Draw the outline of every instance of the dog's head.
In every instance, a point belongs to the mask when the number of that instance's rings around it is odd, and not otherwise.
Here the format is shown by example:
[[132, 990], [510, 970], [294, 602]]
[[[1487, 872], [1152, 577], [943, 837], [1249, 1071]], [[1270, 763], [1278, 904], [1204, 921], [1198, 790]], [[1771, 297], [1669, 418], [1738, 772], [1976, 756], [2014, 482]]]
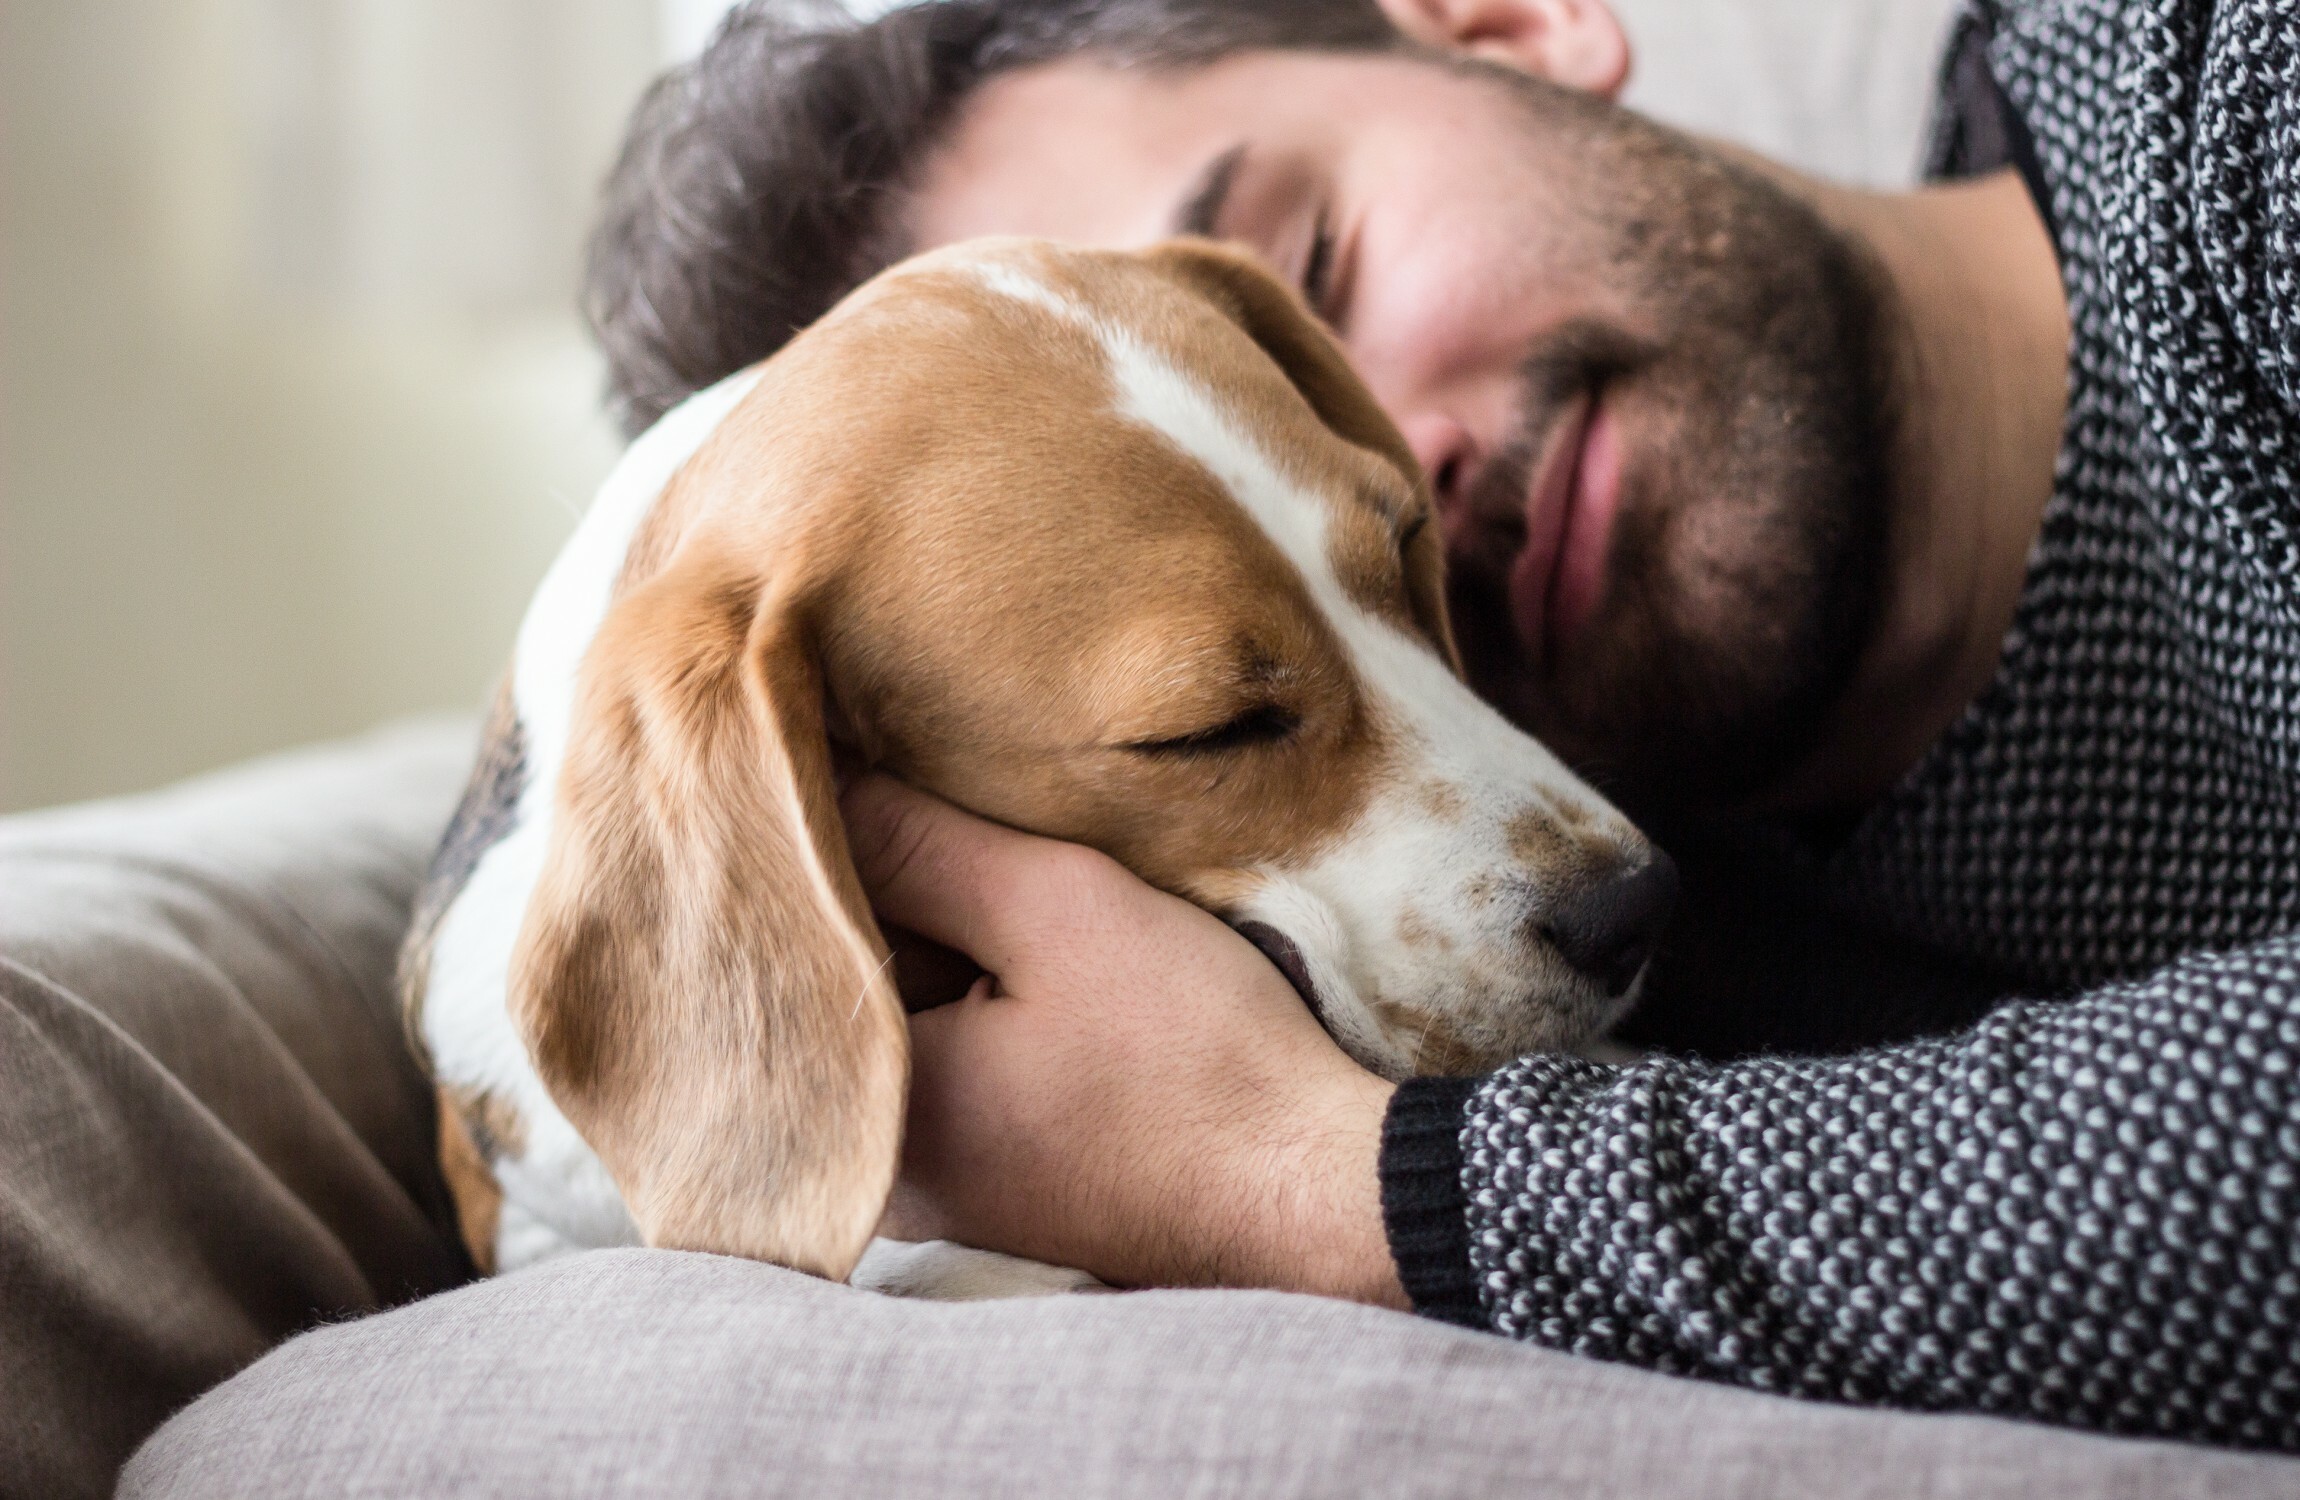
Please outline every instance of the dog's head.
[[832, 745], [992, 819], [1093, 847], [1237, 924], [1277, 959], [1350, 1054], [1385, 1076], [1470, 1069], [1590, 1037], [1625, 1005], [1668, 902], [1668, 866], [1620, 814], [1463, 686], [1448, 631], [1431, 503], [1405, 445], [1292, 294], [1236, 253], [1188, 241], [1133, 255], [982, 241], [905, 263], [859, 291], [773, 360], [646, 511], [576, 675], [550, 837], [511, 971], [511, 1006], [551, 1092], [606, 1163], [650, 1241], [736, 1251], [843, 1276], [881, 1213], [898, 1154], [907, 1055], [902, 1010], [836, 814]]

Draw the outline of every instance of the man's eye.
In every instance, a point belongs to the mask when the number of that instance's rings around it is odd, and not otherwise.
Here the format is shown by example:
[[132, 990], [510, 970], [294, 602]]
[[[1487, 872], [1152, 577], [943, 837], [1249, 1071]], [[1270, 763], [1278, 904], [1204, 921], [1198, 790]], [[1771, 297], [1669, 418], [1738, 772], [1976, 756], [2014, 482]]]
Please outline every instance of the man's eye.
[[1334, 239], [1328, 210], [1321, 208], [1314, 223], [1309, 251], [1305, 258], [1300, 287], [1304, 299], [1312, 309], [1323, 315], [1330, 292]]
[[1221, 724], [1186, 735], [1157, 740], [1135, 742], [1125, 748], [1141, 753], [1155, 755], [1197, 755], [1227, 752], [1258, 745], [1277, 743], [1291, 736], [1299, 726], [1299, 718], [1276, 704], [1263, 704], [1247, 710]]

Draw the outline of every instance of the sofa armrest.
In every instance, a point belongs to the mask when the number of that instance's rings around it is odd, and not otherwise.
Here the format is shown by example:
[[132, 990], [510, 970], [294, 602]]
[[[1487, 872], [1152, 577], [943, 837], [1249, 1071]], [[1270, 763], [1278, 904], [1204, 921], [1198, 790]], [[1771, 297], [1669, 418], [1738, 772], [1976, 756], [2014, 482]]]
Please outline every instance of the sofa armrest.
[[0, 819], [0, 1345], [0, 1494], [107, 1494], [120, 1461], [167, 1414], [299, 1329], [448, 1286], [466, 1277], [435, 1163], [431, 1095], [396, 1014], [391, 972], [413, 891], [471, 762], [474, 726], [462, 721], [397, 729], [346, 745], [284, 755], [158, 793]]

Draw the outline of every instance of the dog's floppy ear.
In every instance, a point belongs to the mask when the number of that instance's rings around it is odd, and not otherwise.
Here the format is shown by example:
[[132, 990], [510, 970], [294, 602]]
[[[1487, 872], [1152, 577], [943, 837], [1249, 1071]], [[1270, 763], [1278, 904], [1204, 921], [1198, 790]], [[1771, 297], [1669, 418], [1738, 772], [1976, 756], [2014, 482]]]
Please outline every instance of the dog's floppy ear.
[[[1244, 331], [1290, 380], [1322, 423], [1344, 440], [1383, 459], [1410, 484], [1421, 487], [1426, 477], [1402, 434], [1352, 370], [1338, 343], [1295, 294], [1250, 253], [1211, 240], [1181, 237], [1146, 251], [1147, 262], [1204, 298]], [[1442, 552], [1432, 526], [1407, 567], [1407, 586], [1417, 608], [1432, 625], [1435, 642], [1457, 676], [1463, 669], [1444, 594]]]
[[1345, 440], [1383, 456], [1412, 481], [1419, 481], [1422, 472], [1406, 441], [1349, 366], [1334, 338], [1316, 322], [1295, 294], [1249, 253], [1208, 239], [1184, 238], [1164, 242], [1145, 253], [1150, 263], [1207, 298], [1252, 337], [1291, 380], [1323, 422]]
[[744, 1255], [843, 1280], [867, 1244], [895, 1181], [908, 1076], [907, 1029], [882, 940], [852, 866], [834, 792], [818, 659], [790, 585], [745, 574], [729, 550], [691, 543], [613, 605], [584, 661], [549, 846], [511, 965], [511, 1011], [554, 1098], [610, 1170], [648, 1244]]

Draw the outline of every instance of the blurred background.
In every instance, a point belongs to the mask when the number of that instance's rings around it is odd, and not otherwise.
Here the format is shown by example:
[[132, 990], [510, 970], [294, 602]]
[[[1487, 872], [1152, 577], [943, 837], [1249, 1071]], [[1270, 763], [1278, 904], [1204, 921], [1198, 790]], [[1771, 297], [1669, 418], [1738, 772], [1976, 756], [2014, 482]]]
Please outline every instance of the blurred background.
[[[475, 709], [502, 667], [526, 597], [620, 446], [599, 405], [603, 373], [572, 309], [582, 234], [629, 109], [652, 74], [702, 45], [725, 0], [0, 0], [0, 811], [137, 788], [262, 751], [422, 711]], [[1938, 46], [1953, 0], [1614, 0], [1639, 54], [1628, 102], [1844, 179], [1889, 186], [1912, 179]]]

